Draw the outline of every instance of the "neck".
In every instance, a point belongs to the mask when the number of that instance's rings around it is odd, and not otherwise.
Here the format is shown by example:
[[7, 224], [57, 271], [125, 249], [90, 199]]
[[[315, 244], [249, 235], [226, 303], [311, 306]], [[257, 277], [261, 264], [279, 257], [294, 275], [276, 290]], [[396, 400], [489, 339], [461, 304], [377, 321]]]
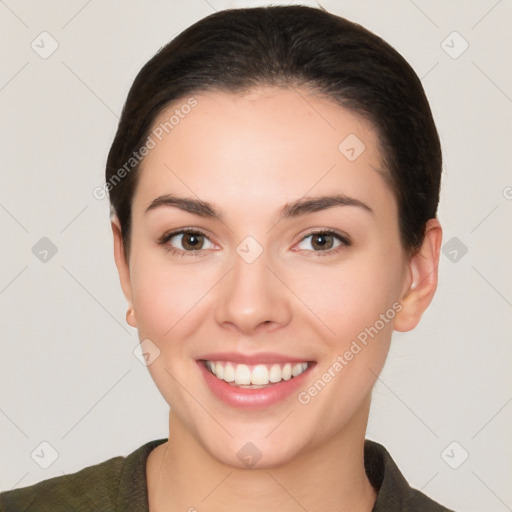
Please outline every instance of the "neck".
[[177, 417], [170, 411], [169, 426], [169, 440], [152, 451], [148, 460], [147, 469], [150, 512], [199, 511], [243, 511], [279, 510], [283, 512], [303, 510], [310, 512], [329, 510], [360, 512], [370, 512], [376, 499], [376, 493], [367, 478], [364, 467], [364, 439], [369, 408], [369, 400], [341, 432], [317, 446], [305, 450], [290, 461], [278, 467], [266, 468], [238, 468], [226, 465], [213, 458], [195, 439]]

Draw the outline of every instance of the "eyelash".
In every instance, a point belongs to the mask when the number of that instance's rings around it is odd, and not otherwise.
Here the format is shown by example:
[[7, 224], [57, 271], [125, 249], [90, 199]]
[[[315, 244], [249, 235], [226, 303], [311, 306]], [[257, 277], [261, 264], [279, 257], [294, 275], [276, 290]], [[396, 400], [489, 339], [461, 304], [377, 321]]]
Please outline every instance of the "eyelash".
[[[167, 244], [175, 235], [188, 234], [201, 235], [209, 240], [208, 236], [200, 230], [196, 229], [185, 228], [177, 231], [166, 233], [159, 238], [157, 243], [160, 245], [165, 247], [167, 251], [176, 256], [199, 256], [203, 250], [187, 251], [179, 250]], [[332, 236], [338, 239], [341, 243], [337, 248], [322, 251], [307, 250], [309, 252], [315, 253], [315, 257], [320, 257], [332, 255], [337, 253], [341, 250], [352, 245], [352, 243], [346, 235], [331, 229], [325, 229], [312, 231], [302, 237], [299, 243], [303, 242], [304, 240], [313, 235], [325, 235]]]
[[324, 229], [322, 230], [314, 230], [303, 236], [299, 242], [300, 243], [309, 237], [313, 235], [324, 235], [331, 236], [337, 239], [341, 242], [339, 246], [333, 249], [321, 251], [308, 250], [308, 252], [312, 252], [316, 257], [322, 257], [331, 255], [336, 254], [342, 250], [352, 245], [351, 240], [345, 235], [335, 230], [329, 229]]
[[197, 229], [183, 229], [167, 233], [166, 233], [159, 238], [158, 243], [159, 245], [164, 246], [167, 251], [176, 256], [199, 256], [203, 250], [190, 251], [186, 251], [180, 250], [168, 245], [168, 242], [175, 236], [182, 234], [188, 234], [201, 235], [209, 239], [206, 234], [201, 231]]

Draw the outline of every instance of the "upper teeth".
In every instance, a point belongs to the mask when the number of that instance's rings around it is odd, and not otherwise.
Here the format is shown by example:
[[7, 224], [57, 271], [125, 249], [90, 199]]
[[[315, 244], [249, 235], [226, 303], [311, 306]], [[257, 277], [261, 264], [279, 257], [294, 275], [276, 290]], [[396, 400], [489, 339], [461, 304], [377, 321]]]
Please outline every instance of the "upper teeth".
[[306, 370], [308, 366], [307, 362], [293, 364], [291, 363], [266, 365], [262, 364], [251, 366], [223, 361], [208, 361], [205, 362], [206, 366], [216, 377], [229, 383], [233, 382], [237, 385], [267, 385], [270, 383], [275, 383], [298, 376]]

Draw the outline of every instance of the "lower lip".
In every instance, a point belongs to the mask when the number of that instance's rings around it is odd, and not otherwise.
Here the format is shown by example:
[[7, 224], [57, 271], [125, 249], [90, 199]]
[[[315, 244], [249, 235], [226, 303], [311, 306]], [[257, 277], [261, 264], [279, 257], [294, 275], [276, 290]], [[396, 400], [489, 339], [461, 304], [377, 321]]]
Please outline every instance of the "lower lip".
[[257, 389], [245, 388], [234, 386], [214, 376], [205, 366], [203, 361], [197, 361], [199, 367], [209, 388], [215, 396], [227, 404], [233, 407], [249, 409], [262, 409], [279, 403], [283, 401], [287, 398], [303, 384], [314, 363], [310, 363], [305, 371], [301, 374], [286, 381], [282, 380], [278, 383], [270, 385], [267, 387]]

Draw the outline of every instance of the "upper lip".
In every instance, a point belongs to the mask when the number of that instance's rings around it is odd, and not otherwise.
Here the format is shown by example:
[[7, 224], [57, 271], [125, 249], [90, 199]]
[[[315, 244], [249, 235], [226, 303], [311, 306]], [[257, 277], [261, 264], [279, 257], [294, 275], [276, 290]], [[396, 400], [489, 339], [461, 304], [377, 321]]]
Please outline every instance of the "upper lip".
[[289, 356], [281, 354], [271, 353], [266, 352], [250, 354], [245, 354], [234, 352], [220, 352], [216, 353], [212, 353], [206, 354], [198, 358], [198, 360], [221, 361], [228, 361], [241, 364], [253, 365], [260, 364], [298, 363], [303, 362], [311, 362], [310, 358], [301, 358]]

